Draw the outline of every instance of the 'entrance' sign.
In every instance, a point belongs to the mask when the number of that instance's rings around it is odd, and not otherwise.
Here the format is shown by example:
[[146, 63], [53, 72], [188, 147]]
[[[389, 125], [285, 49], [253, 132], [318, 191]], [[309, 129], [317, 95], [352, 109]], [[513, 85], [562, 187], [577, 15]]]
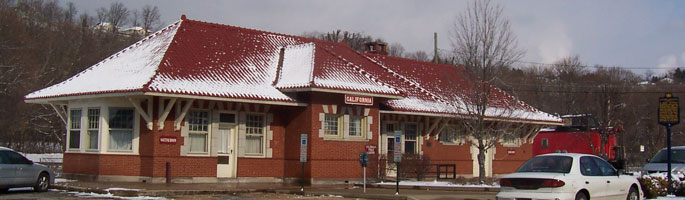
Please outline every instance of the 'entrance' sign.
[[364, 96], [356, 95], [350, 95], [346, 94], [345, 97], [345, 102], [346, 104], [363, 105], [372, 106], [373, 104], [373, 97]]

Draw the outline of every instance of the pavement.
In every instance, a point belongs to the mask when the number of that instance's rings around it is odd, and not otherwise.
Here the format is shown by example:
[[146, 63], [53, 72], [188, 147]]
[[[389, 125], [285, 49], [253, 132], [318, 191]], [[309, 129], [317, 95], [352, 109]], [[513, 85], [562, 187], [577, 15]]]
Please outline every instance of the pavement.
[[52, 187], [56, 189], [83, 192], [90, 192], [104, 194], [110, 193], [117, 196], [131, 197], [138, 196], [155, 196], [162, 197], [166, 196], [187, 195], [228, 194], [236, 195], [237, 194], [261, 192], [262, 193], [272, 193], [295, 194], [309, 196], [339, 196], [347, 198], [376, 199], [482, 199], [493, 199], [498, 190], [497, 188], [459, 187], [454, 188], [423, 186], [400, 186], [400, 193], [396, 196], [394, 187], [382, 186], [368, 185], [365, 193], [361, 185], [323, 185], [305, 186], [304, 191], [298, 185], [274, 183], [231, 183], [209, 184], [185, 183], [169, 183], [115, 182], [99, 182], [75, 181], [73, 182], [63, 182], [54, 184]]

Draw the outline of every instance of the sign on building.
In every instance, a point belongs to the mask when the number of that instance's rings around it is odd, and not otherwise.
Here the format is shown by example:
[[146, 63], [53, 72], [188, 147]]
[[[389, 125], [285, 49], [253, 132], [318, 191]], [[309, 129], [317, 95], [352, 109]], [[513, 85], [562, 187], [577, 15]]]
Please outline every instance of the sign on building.
[[308, 144], [307, 138], [307, 134], [301, 134], [301, 140], [300, 145], [301, 143], [300, 150], [300, 162], [306, 162], [307, 158], [307, 142]]
[[364, 96], [358, 95], [350, 95], [346, 94], [345, 97], [345, 102], [346, 104], [361, 105], [372, 106], [373, 104], [373, 97]]

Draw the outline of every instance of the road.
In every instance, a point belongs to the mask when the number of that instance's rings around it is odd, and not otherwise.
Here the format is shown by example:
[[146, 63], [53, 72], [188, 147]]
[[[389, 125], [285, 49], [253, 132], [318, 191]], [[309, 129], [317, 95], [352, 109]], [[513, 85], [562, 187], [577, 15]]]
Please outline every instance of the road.
[[[47, 192], [37, 193], [30, 190], [11, 191], [0, 195], [0, 199], [21, 199], [44, 200], [52, 199], [67, 200], [84, 199], [82, 198], [93, 199], [215, 199], [219, 200], [234, 199], [324, 199], [322, 200], [330, 199], [334, 200], [351, 199], [356, 198], [343, 198], [338, 196], [328, 195], [305, 196], [289, 194], [261, 193], [244, 193], [232, 195], [222, 194], [186, 195], [178, 195], [163, 197], [140, 197], [130, 198], [90, 193], [81, 193], [64, 191], [51, 189]], [[406, 190], [402, 192], [411, 199], [434, 200], [462, 199], [469, 200], [483, 200], [494, 199], [496, 193], [492, 192], [475, 192], [453, 191], [442, 191], [434, 190], [430, 191], [422, 190]]]

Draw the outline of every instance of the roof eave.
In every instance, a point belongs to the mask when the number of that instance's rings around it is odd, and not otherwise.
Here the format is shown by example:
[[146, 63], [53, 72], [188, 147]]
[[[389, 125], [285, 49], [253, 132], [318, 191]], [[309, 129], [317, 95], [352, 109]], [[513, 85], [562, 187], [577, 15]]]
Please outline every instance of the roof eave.
[[309, 87], [307, 88], [290, 88], [278, 89], [282, 92], [324, 92], [329, 93], [348, 94], [359, 95], [375, 97], [393, 99], [403, 99], [404, 97], [399, 95], [387, 94], [382, 94], [366, 92], [354, 91], [343, 90], [337, 89], [319, 88], [315, 88]]
[[[431, 112], [415, 111], [399, 111], [383, 110], [378, 111], [382, 114], [391, 114], [414, 115], [422, 116], [437, 117], [445, 117], [460, 118], [464, 119], [469, 118], [469, 116], [460, 114], [444, 113]], [[533, 120], [515, 119], [491, 117], [485, 117], [484, 120], [489, 121], [500, 121], [505, 122], [524, 123], [528, 124], [549, 125], [564, 125], [564, 122], [559, 122], [539, 120]]]

